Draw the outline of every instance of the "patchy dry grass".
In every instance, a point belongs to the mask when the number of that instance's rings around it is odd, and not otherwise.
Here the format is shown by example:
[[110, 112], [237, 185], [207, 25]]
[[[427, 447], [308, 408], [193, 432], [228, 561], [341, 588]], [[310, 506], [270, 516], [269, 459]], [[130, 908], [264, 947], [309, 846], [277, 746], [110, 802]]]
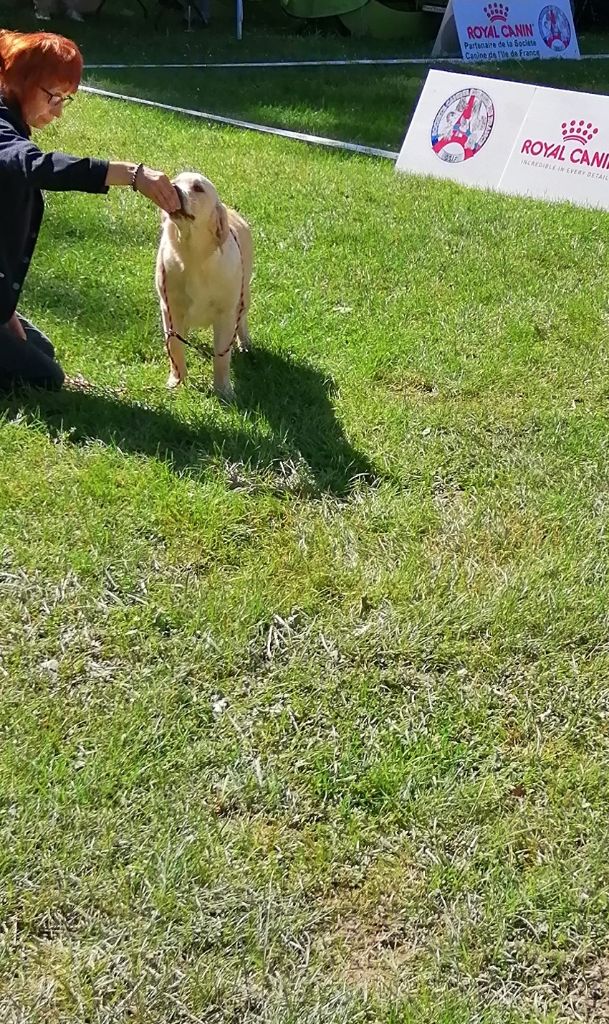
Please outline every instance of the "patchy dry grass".
[[95, 382], [92, 391], [4, 398], [0, 434], [0, 902], [0, 1018], [8, 1024], [187, 1024], [520, 1024], [602, 1020], [607, 1014], [609, 712], [607, 622], [607, 221], [601, 214], [511, 200], [393, 176], [391, 167], [82, 98], [48, 141], [65, 149], [140, 158], [173, 171], [199, 164], [252, 223], [257, 241], [253, 355], [235, 359], [236, 406], [221, 408], [209, 391], [209, 366], [191, 359], [192, 384], [169, 396], [151, 276], [159, 224], [155, 212], [131, 194], [50, 197], [43, 236], [24, 298], [24, 310], [52, 335], [65, 368]]

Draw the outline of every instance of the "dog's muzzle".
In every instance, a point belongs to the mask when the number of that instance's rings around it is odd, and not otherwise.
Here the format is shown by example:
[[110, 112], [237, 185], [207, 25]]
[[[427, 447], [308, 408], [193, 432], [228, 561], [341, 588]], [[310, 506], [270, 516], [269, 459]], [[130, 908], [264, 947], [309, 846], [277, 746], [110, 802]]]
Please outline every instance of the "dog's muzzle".
[[193, 220], [195, 219], [193, 215], [187, 212], [184, 193], [180, 187], [174, 184], [174, 187], [180, 200], [181, 208], [170, 215], [172, 219], [186, 219]]

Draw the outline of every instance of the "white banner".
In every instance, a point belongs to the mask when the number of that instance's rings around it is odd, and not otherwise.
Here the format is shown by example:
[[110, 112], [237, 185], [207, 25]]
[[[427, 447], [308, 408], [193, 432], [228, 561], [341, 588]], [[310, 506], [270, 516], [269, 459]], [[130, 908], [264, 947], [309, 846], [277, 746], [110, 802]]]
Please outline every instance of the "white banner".
[[555, 201], [564, 200], [585, 206], [609, 209], [609, 97], [432, 70], [429, 74], [396, 164], [396, 170], [452, 180], [462, 184]]
[[551, 4], [544, 0], [453, 0], [453, 11], [463, 58], [472, 61], [486, 61], [558, 58], [579, 58], [579, 48], [569, 0], [555, 0]]

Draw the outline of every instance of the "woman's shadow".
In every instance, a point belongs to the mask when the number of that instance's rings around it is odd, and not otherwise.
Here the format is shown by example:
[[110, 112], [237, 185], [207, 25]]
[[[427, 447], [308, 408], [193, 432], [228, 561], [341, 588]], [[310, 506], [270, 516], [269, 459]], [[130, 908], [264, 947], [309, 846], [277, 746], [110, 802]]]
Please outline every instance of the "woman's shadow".
[[[261, 348], [246, 354], [235, 354], [233, 361], [237, 409], [250, 412], [249, 428], [235, 426], [235, 417], [227, 417], [226, 424], [203, 420], [189, 424], [167, 409], [132, 400], [112, 390], [93, 387], [83, 391], [67, 387], [59, 393], [30, 390], [0, 396], [0, 416], [21, 414], [33, 422], [44, 422], [50, 434], [79, 445], [97, 440], [126, 452], [143, 454], [165, 461], [176, 473], [187, 473], [199, 479], [207, 473], [210, 458], [219, 454], [230, 463], [243, 465], [262, 474], [271, 487], [278, 478], [278, 466], [306, 464], [309, 478], [302, 490], [313, 494], [329, 493], [344, 499], [358, 482], [375, 483], [379, 476], [371, 462], [348, 441], [331, 403], [333, 384], [314, 366]], [[254, 428], [257, 415], [265, 420], [265, 428], [259, 431]]]

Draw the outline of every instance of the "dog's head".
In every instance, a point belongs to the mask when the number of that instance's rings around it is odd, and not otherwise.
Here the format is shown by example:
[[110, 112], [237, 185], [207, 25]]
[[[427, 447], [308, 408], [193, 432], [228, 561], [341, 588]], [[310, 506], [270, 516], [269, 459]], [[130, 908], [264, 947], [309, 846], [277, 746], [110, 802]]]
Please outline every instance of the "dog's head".
[[185, 172], [178, 175], [172, 182], [180, 198], [181, 208], [169, 216], [181, 229], [188, 224], [196, 231], [207, 230], [217, 246], [221, 247], [228, 237], [229, 227], [226, 209], [219, 199], [216, 189], [209, 179], [198, 173]]

